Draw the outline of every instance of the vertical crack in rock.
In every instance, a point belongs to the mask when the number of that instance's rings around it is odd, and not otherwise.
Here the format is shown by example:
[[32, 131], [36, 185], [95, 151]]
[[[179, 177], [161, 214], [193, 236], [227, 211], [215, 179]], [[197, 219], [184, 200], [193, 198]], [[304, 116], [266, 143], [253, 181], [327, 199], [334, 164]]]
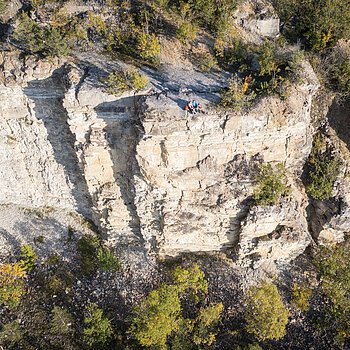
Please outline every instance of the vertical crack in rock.
[[95, 110], [98, 118], [103, 119], [106, 125], [103, 130], [106, 134], [106, 138], [108, 143], [110, 156], [113, 164], [113, 170], [114, 178], [120, 190], [121, 196], [130, 216], [129, 226], [132, 232], [139, 238], [143, 239], [141, 233], [140, 222], [135, 201], [136, 194], [134, 176], [141, 176], [138, 162], [136, 158], [136, 148], [140, 138], [142, 137], [141, 133], [143, 132], [137, 124], [136, 97], [130, 96], [118, 100], [113, 102], [104, 102], [95, 107]]
[[68, 115], [66, 110], [63, 105], [63, 100], [65, 92], [65, 88], [63, 79], [64, 70], [60, 68], [54, 71], [51, 77], [43, 80], [36, 80], [29, 82], [27, 87], [23, 89], [25, 94], [33, 103], [34, 107], [29, 109], [30, 113], [34, 112], [37, 119], [42, 121], [47, 131], [47, 137], [52, 147], [57, 163], [63, 166], [68, 181], [72, 189], [72, 194], [76, 203], [77, 212], [90, 219], [94, 219], [93, 214], [91, 209], [92, 205], [91, 197], [74, 148], [75, 138], [71, 131], [67, 122]]

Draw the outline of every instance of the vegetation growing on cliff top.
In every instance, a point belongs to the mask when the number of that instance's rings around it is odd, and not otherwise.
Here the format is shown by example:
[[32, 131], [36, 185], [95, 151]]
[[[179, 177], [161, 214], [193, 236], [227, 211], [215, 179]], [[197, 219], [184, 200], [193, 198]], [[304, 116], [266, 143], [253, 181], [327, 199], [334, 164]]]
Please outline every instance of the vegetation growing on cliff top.
[[123, 70], [117, 71], [110, 73], [107, 79], [108, 88], [107, 91], [112, 94], [117, 95], [127, 91], [134, 91], [136, 92], [146, 88], [147, 84], [148, 84], [148, 80], [147, 76], [142, 73], [134, 68], [128, 68], [127, 70]]
[[[288, 85], [299, 79], [300, 62], [302, 58], [301, 51], [290, 52], [286, 51], [282, 52], [276, 43], [268, 42], [260, 46], [245, 44], [237, 39], [219, 60], [229, 69], [240, 72], [238, 76], [230, 80], [228, 88], [222, 91], [220, 104], [237, 110], [251, 106], [256, 97], [275, 94], [280, 96], [280, 98], [285, 98]], [[240, 76], [245, 78], [238, 78]]]
[[321, 135], [317, 134], [314, 139], [312, 149], [308, 161], [308, 183], [306, 190], [311, 197], [318, 200], [326, 200], [331, 198], [334, 183], [339, 174], [341, 162], [339, 158], [334, 153], [331, 145], [327, 144], [325, 139], [323, 139]]
[[348, 1], [340, 0], [308, 0], [304, 1], [294, 0], [272, 0], [275, 9], [277, 10], [282, 22], [282, 27], [287, 35], [295, 41], [301, 38], [305, 40], [307, 47], [315, 51], [319, 51], [336, 44], [339, 39], [348, 38], [350, 33], [350, 9]]

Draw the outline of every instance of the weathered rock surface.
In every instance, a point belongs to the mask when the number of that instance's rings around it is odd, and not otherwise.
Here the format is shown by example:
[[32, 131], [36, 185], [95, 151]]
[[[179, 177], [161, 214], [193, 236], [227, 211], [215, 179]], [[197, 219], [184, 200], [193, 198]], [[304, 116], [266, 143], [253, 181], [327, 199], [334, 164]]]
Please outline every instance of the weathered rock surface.
[[[239, 260], [243, 265], [255, 265], [273, 261], [282, 262], [290, 260], [302, 252], [310, 241], [305, 215], [306, 197], [300, 185], [295, 181], [311, 148], [313, 131], [310, 121], [311, 99], [319, 84], [310, 66], [305, 63], [303, 83], [292, 88], [287, 99], [283, 101], [276, 97], [264, 98], [248, 112], [238, 113], [221, 111], [211, 106], [210, 101], [217, 100], [216, 92], [221, 83], [208, 75], [197, 79], [199, 85], [183, 86], [168, 74], [166, 79], [148, 72], [156, 89], [143, 95], [123, 95], [116, 98], [105, 93], [99, 82], [98, 68], [87, 65], [59, 62], [22, 62], [3, 56], [1, 95], [1, 122], [0, 129], [2, 133], [0, 181], [1, 186], [0, 203], [28, 207], [51, 207], [68, 211], [75, 211], [95, 222], [112, 242], [143, 245], [152, 251], [165, 255], [174, 255], [184, 252], [211, 251], [237, 247]], [[259, 164], [263, 162], [283, 162], [288, 170], [293, 192], [291, 198], [272, 208], [251, 207], [251, 196], [254, 188], [253, 177]], [[196, 98], [204, 104], [204, 112], [193, 117], [184, 115], [183, 104], [190, 98]], [[214, 87], [208, 94], [202, 84], [205, 80]]]
[[[144, 190], [136, 196], [139, 218], [145, 224], [141, 227], [144, 237], [153, 236], [159, 243], [161, 253], [171, 255], [186, 251], [203, 251], [218, 250], [228, 246], [234, 246], [238, 241], [245, 242], [251, 238], [245, 230], [240, 230], [241, 221], [249, 212], [247, 201], [253, 190], [252, 175], [257, 159], [267, 162], [283, 162], [292, 173], [300, 172], [304, 161], [311, 147], [312, 133], [310, 126], [310, 110], [312, 94], [318, 82], [311, 73], [303, 86], [298, 87], [287, 101], [283, 102], [277, 98], [264, 99], [254, 108], [245, 114], [223, 113], [208, 108], [205, 114], [198, 114], [193, 118], [185, 117], [176, 102], [179, 96], [170, 96], [174, 103], [166, 102], [164, 110], [154, 97], [146, 99], [143, 108], [145, 110], [142, 121], [145, 134], [137, 146], [137, 159], [145, 183]], [[305, 205], [302, 198], [298, 203], [285, 203], [279, 217], [274, 217], [269, 208], [265, 216], [271, 220], [270, 227], [263, 227], [255, 236], [268, 235], [286, 220], [290, 222], [289, 227], [297, 232], [298, 239], [294, 239], [300, 250], [308, 244], [309, 240], [303, 212]], [[286, 213], [290, 210], [289, 206], [297, 208], [291, 219], [287, 219]], [[151, 211], [156, 211], [155, 222], [150, 226]], [[260, 216], [255, 223], [259, 226]], [[149, 203], [157, 203], [150, 207]]]

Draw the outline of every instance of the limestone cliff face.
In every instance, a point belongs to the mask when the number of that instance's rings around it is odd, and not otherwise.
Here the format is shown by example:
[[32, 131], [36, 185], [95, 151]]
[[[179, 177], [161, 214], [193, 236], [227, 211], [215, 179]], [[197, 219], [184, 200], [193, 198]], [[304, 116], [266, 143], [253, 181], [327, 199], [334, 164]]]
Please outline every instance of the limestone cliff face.
[[[51, 207], [77, 212], [92, 219], [107, 235], [111, 242], [143, 245], [149, 250], [164, 255], [174, 255], [184, 252], [197, 252], [222, 250], [228, 247], [238, 247], [238, 260], [245, 265], [288, 261], [301, 253], [310, 242], [305, 213], [307, 202], [302, 186], [296, 181], [311, 147], [313, 131], [310, 121], [311, 100], [318, 83], [309, 65], [305, 63], [303, 83], [293, 88], [284, 102], [275, 97], [262, 99], [248, 112], [237, 113], [220, 111], [208, 102], [217, 98], [215, 94], [198, 93], [184, 94], [180, 88], [169, 88], [167, 95], [151, 94], [112, 96], [104, 93], [96, 70], [90, 66], [63, 62], [22, 62], [3, 56], [2, 83], [0, 87], [1, 111], [0, 181], [1, 187], [0, 204], [12, 203], [24, 207]], [[292, 195], [281, 203], [271, 208], [251, 207], [253, 177], [258, 165], [262, 162], [283, 162], [288, 169]], [[183, 102], [193, 97], [203, 102], [205, 112], [192, 117], [184, 115]]]
[[[138, 214], [142, 223], [141, 230], [144, 237], [155, 237], [159, 243], [160, 253], [170, 255], [186, 251], [204, 251], [219, 250], [229, 246], [239, 245], [239, 255], [244, 261], [246, 256], [253, 254], [265, 259], [280, 260], [289, 259], [300, 253], [310, 241], [304, 211], [306, 203], [305, 196], [298, 186], [294, 186], [292, 199], [272, 208], [250, 208], [250, 199], [253, 189], [252, 178], [259, 162], [281, 162], [285, 164], [290, 173], [291, 184], [302, 169], [303, 163], [311, 148], [313, 130], [310, 125], [310, 111], [312, 95], [317, 87], [317, 80], [309, 67], [305, 66], [305, 80], [303, 85], [297, 87], [285, 102], [273, 97], [261, 100], [253, 109], [245, 113], [230, 113], [220, 112], [213, 108], [207, 107], [204, 114], [199, 114], [192, 118], [184, 116], [175, 101], [186, 96], [168, 96], [170, 101], [159, 103], [154, 96], [145, 100], [143, 107], [142, 122], [144, 134], [137, 146], [137, 158], [142, 176], [136, 195]], [[265, 237], [263, 245], [260, 241], [260, 237]], [[154, 220], [150, 221], [152, 210]]]

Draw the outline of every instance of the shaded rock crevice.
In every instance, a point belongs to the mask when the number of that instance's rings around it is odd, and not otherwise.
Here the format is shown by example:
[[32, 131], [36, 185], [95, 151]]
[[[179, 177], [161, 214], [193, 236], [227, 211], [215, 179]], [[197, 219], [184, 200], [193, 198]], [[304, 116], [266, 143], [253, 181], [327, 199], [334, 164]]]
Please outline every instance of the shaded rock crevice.
[[34, 80], [28, 83], [28, 86], [23, 89], [24, 93], [29, 100], [27, 105], [31, 116], [42, 122], [47, 131], [47, 138], [51, 145], [56, 162], [62, 166], [66, 175], [67, 183], [71, 190], [74, 198], [77, 211], [84, 216], [93, 220], [95, 219], [92, 209], [92, 200], [74, 147], [75, 143], [75, 137], [72, 133], [67, 122], [68, 118], [67, 112], [63, 105], [63, 101], [65, 94], [65, 85], [63, 80], [64, 70], [61, 68], [54, 71], [51, 77], [41, 80]]

